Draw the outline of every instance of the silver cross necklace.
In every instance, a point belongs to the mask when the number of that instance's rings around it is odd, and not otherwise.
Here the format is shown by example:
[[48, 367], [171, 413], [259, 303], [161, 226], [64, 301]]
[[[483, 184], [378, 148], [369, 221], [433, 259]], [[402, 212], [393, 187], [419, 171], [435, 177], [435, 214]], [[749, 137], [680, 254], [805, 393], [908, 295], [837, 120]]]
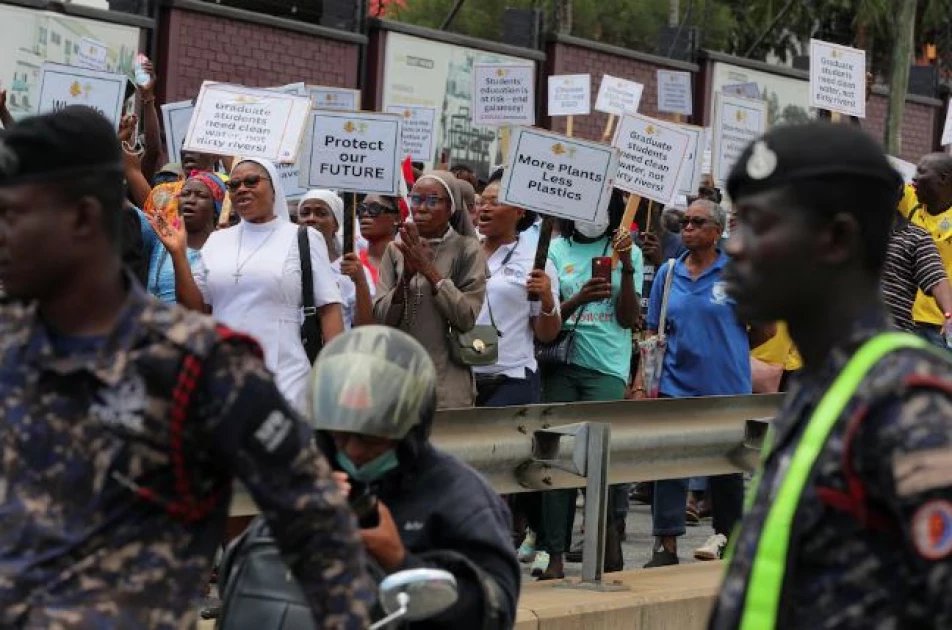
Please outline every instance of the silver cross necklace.
[[244, 231], [244, 227], [243, 223], [239, 229], [239, 234], [238, 245], [236, 255], [236, 265], [234, 274], [232, 274], [235, 279], [235, 284], [237, 285], [242, 275], [242, 270], [250, 260], [265, 246], [277, 230], [276, 228], [271, 230], [268, 235], [248, 257], [244, 261], [239, 264], [242, 242]]

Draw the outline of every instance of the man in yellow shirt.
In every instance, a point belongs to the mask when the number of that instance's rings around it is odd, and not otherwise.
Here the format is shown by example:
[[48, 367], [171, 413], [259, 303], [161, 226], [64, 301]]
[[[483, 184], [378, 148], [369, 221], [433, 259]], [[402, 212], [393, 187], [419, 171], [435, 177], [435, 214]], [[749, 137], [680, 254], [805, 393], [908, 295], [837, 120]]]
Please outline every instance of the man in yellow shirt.
[[751, 350], [752, 358], [774, 367], [782, 368], [778, 391], [786, 391], [786, 385], [792, 373], [802, 368], [802, 360], [789, 334], [786, 324], [779, 321], [776, 326], [776, 334], [764, 343]]
[[[906, 187], [898, 208], [899, 212], [912, 223], [925, 229], [933, 237], [947, 272], [952, 276], [952, 156], [942, 153], [932, 153], [920, 159], [912, 185]], [[911, 314], [919, 333], [937, 345], [946, 347], [941, 334], [943, 325], [952, 317], [952, 313], [942, 311], [934, 299], [919, 291]]]

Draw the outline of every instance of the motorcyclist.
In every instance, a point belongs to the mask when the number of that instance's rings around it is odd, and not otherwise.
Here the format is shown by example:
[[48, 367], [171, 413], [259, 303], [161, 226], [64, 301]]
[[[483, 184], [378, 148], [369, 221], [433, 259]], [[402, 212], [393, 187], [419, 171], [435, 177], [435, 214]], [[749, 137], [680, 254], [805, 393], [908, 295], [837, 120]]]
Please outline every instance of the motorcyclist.
[[511, 515], [503, 501], [478, 473], [452, 455], [440, 451], [428, 442], [436, 407], [436, 370], [427, 352], [418, 342], [398, 329], [366, 325], [334, 339], [322, 351], [311, 375], [309, 398], [311, 416], [319, 444], [334, 467], [347, 474], [351, 503], [360, 518], [362, 539], [369, 554], [386, 573], [421, 567], [441, 568], [452, 573], [458, 582], [459, 601], [440, 616], [408, 625], [413, 629], [450, 628], [457, 630], [505, 629], [513, 626], [520, 586], [520, 573], [510, 538]]

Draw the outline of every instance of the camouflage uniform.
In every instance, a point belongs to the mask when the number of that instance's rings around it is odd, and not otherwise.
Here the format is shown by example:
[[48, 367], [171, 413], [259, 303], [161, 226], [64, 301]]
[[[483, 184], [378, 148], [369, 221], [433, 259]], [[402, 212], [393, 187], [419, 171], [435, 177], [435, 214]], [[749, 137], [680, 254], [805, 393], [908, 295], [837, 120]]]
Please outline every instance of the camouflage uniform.
[[[224, 532], [234, 475], [248, 488], [270, 525], [322, 628], [363, 628], [373, 596], [362, 570], [362, 549], [352, 516], [318, 452], [309, 428], [294, 417], [260, 360], [255, 344], [215, 325], [212, 319], [156, 302], [133, 282], [117, 325], [97, 354], [56, 356], [51, 338], [32, 306], [0, 306], [0, 381], [2, 478], [0, 488], [0, 627], [35, 629], [165, 629], [194, 627], [198, 600]], [[173, 402], [190, 368], [197, 384], [178, 432]], [[183, 496], [203, 496], [205, 504], [182, 504]]]
[[[952, 423], [952, 366], [924, 351], [909, 349], [890, 353], [871, 370], [849, 403], [818, 458], [791, 527], [790, 551], [776, 625], [777, 629], [807, 628], [811, 630], [952, 628], [952, 518]], [[857, 320], [847, 342], [835, 349], [820, 370], [796, 379], [775, 422], [775, 436], [751, 510], [745, 517], [726, 578], [709, 627], [718, 630], [738, 628], [755, 548], [781, 474], [786, 468], [818, 401], [861, 343], [890, 327], [884, 312], [875, 309]]]

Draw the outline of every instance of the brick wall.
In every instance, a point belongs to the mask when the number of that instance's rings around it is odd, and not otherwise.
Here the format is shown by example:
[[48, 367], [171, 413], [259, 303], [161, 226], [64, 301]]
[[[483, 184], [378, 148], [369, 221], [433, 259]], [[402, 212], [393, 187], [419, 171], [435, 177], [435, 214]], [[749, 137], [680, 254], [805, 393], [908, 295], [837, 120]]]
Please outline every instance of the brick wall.
[[230, 82], [259, 87], [268, 87], [297, 82], [342, 87], [358, 87], [358, 43], [360, 36], [345, 32], [338, 38], [327, 29], [303, 24], [290, 24], [282, 28], [280, 19], [210, 4], [177, 0], [164, 10], [160, 30], [160, 57], [156, 64], [162, 80], [159, 90], [160, 99], [169, 102], [195, 97], [203, 80]]
[[[547, 71], [548, 75], [571, 74], [590, 74], [592, 82], [592, 104], [594, 104], [602, 76], [606, 74], [635, 81], [644, 85], [639, 112], [649, 116], [658, 116], [657, 105], [657, 69], [664, 69], [697, 72], [698, 66], [608, 46], [571, 37], [558, 36], [548, 43], [547, 56]], [[585, 139], [601, 139], [609, 115], [594, 111], [590, 116], [575, 116], [574, 121], [574, 135]], [[559, 132], [565, 133], [565, 117], [556, 117], [549, 120], [549, 128]], [[548, 95], [544, 91], [539, 98], [544, 101]]]
[[[901, 152], [897, 157], [915, 163], [924, 155], [937, 150], [937, 123], [944, 111], [940, 104], [930, 104], [907, 99], [901, 133]], [[884, 138], [888, 95], [884, 94], [873, 94], [867, 104], [867, 117], [862, 122], [862, 127], [882, 142]]]

